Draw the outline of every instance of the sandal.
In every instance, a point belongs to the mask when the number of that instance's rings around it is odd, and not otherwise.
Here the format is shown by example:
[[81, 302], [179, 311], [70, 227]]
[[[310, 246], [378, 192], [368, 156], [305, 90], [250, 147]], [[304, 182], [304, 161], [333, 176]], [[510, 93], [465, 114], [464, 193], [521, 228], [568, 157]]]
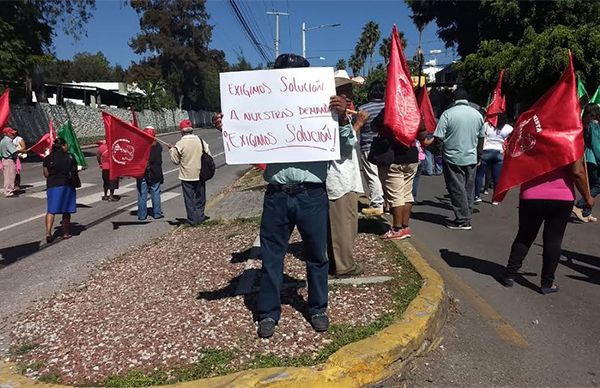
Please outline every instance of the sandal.
[[54, 241], [54, 236], [52, 235], [46, 235], [46, 243], [52, 243], [53, 239]]
[[68, 239], [72, 237], [72, 235], [68, 234], [67, 235], [63, 235], [63, 239]]
[[556, 284], [554, 284], [550, 287], [541, 287], [540, 289], [541, 293], [545, 295], [559, 292], [560, 289], [558, 285]]

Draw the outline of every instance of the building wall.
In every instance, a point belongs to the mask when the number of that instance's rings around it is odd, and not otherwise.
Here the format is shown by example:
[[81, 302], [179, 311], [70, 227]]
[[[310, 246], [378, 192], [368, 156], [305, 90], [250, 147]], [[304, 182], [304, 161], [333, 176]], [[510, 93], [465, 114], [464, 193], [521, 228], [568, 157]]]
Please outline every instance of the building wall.
[[[48, 131], [50, 119], [56, 129], [60, 128], [67, 120], [71, 120], [76, 133], [82, 143], [86, 143], [86, 139], [92, 139], [104, 136], [104, 127], [102, 117], [102, 109], [79, 105], [66, 101], [64, 106], [51, 105], [46, 103], [36, 103], [31, 105], [11, 104], [11, 113], [8, 125], [16, 129], [30, 146], [38, 141]], [[145, 110], [136, 113], [139, 124], [141, 128], [149, 125], [154, 127], [158, 133], [178, 129], [179, 121], [189, 118], [196, 128], [210, 127], [215, 112], [198, 111], [164, 110], [160, 112]], [[131, 110], [118, 108], [104, 108], [107, 112], [129, 122], [133, 121]]]

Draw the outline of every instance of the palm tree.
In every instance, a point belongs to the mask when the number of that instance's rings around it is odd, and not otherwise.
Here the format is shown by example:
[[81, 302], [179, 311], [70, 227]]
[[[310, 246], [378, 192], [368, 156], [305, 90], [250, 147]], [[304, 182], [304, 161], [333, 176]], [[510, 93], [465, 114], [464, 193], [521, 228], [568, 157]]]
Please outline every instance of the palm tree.
[[364, 63], [364, 59], [362, 62], [355, 53], [350, 58], [348, 62], [348, 66], [349, 66], [353, 73], [353, 77], [359, 75], [360, 70]]
[[369, 59], [369, 72], [372, 67], [372, 59], [375, 48], [379, 40], [381, 35], [379, 27], [377, 23], [373, 21], [369, 21], [364, 27], [359, 41], [365, 60], [368, 55]]
[[345, 70], [347, 68], [347, 64], [345, 60], [346, 59], [339, 59], [335, 66], [335, 69], [338, 70]]
[[[384, 37], [379, 47], [379, 52], [382, 57], [383, 57], [386, 63], [389, 61], [390, 52], [391, 48], [391, 37]], [[398, 31], [399, 36], [402, 46], [403, 50], [406, 49], [407, 45], [407, 41], [402, 31]]]
[[419, 76], [419, 83], [422, 72], [423, 62], [424, 56], [423, 58], [422, 39], [422, 34], [425, 27], [431, 20], [429, 20], [423, 15], [419, 13], [412, 13], [411, 18], [413, 21], [419, 32], [418, 48], [417, 49], [416, 58], [418, 62], [419, 70], [418, 74]]

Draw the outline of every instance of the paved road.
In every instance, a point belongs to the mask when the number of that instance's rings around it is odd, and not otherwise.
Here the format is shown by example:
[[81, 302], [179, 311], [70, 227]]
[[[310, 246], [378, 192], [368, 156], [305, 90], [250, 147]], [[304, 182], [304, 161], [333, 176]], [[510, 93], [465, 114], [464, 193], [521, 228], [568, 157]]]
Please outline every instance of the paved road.
[[436, 351], [410, 364], [403, 375], [387, 381], [384, 385], [432, 386], [600, 386], [600, 224], [581, 224], [573, 222], [568, 225], [563, 245], [563, 256], [557, 271], [557, 281], [562, 288], [558, 294], [543, 296], [537, 292], [541, 267], [541, 234], [526, 259], [523, 271], [526, 275], [511, 289], [504, 288], [494, 279], [503, 270], [517, 227], [517, 191], [512, 191], [506, 201], [499, 206], [492, 206], [489, 202], [476, 205], [479, 213], [474, 216], [472, 231], [451, 231], [442, 226], [446, 219], [453, 218], [445, 191], [442, 177], [422, 177], [419, 198], [423, 204], [413, 208], [413, 243], [430, 263], [444, 278], [453, 301], [448, 322], [442, 333], [443, 341]]
[[[164, 220], [138, 221], [135, 212], [137, 205], [135, 179], [123, 179], [116, 194], [123, 196], [119, 202], [101, 201], [102, 187], [101, 175], [95, 157], [95, 150], [90, 150], [88, 160], [89, 168], [80, 174], [82, 185], [77, 194], [78, 212], [72, 216], [74, 238], [49, 245], [45, 243], [44, 218], [46, 206], [45, 193], [45, 181], [42, 174], [41, 162], [25, 163], [22, 175], [22, 184], [26, 186], [26, 193], [15, 199], [7, 199], [0, 195], [0, 235], [0, 292], [2, 296], [0, 306], [0, 351], [5, 350], [10, 322], [34, 300], [47, 296], [72, 284], [84, 281], [98, 264], [104, 260], [127, 251], [130, 247], [138, 245], [172, 230], [180, 218], [186, 218], [176, 167], [170, 162], [166, 147], [163, 149], [163, 168], [165, 176], [162, 198]], [[209, 143], [218, 168], [216, 176], [207, 185], [207, 197], [210, 198], [239, 177], [249, 166], [227, 166], [224, 161], [223, 146], [219, 131], [204, 129], [194, 131]], [[172, 134], [160, 138], [174, 144], [180, 135]], [[54, 225], [58, 229], [59, 219]]]

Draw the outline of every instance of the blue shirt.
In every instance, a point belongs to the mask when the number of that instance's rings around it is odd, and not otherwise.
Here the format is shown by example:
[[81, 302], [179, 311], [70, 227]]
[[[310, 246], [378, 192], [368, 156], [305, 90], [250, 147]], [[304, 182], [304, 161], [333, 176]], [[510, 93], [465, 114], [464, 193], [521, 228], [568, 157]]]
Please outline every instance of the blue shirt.
[[[327, 176], [327, 172], [329, 161], [318, 161], [314, 162], [275, 163], [267, 164], [264, 174], [264, 179], [269, 183], [287, 184], [310, 183], [325, 183]], [[356, 139], [351, 124], [339, 127], [340, 148], [342, 153], [348, 152], [348, 149], [354, 146]]]
[[478, 138], [485, 138], [485, 130], [483, 126], [483, 117], [477, 110], [470, 106], [468, 100], [457, 100], [455, 105], [444, 111], [439, 120], [435, 131], [433, 135], [443, 143], [443, 156], [446, 162], [460, 166], [473, 165], [477, 163], [477, 150]]
[[585, 152], [586, 162], [599, 166], [600, 162], [600, 126], [597, 120], [592, 120], [588, 125], [586, 136], [586, 143]]

